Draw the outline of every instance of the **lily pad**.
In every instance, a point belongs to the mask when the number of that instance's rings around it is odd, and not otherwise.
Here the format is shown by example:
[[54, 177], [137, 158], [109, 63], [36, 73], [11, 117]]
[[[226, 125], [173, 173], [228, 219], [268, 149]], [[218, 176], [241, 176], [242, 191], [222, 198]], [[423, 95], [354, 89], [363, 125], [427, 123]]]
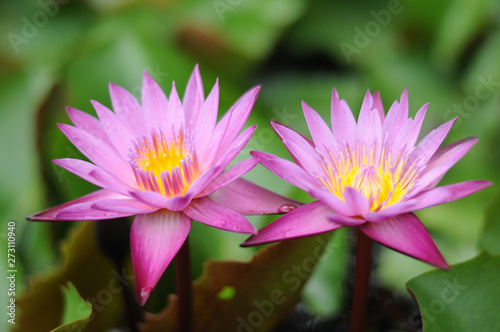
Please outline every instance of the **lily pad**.
[[441, 332], [500, 331], [499, 307], [500, 289], [500, 255], [493, 256], [485, 251], [471, 260], [452, 266], [449, 271], [439, 270], [434, 270], [412, 279], [406, 284], [408, 290], [418, 302], [422, 316], [423, 328], [424, 332]]

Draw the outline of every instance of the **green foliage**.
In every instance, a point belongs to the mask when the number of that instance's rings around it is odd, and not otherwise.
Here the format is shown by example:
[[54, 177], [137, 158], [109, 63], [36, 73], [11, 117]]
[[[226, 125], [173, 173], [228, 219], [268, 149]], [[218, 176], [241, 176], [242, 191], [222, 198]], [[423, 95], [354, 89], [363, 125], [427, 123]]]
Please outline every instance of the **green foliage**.
[[[63, 287], [64, 299], [64, 310], [63, 317], [61, 321], [61, 326], [51, 331], [53, 332], [78, 331], [83, 331], [89, 320], [92, 310], [91, 304], [83, 300], [80, 296], [74, 285], [70, 282], [68, 284], [68, 288]], [[79, 310], [75, 310], [75, 308], [79, 308]]]
[[500, 254], [500, 206], [499, 202], [500, 198], [500, 192], [497, 191], [494, 197], [489, 206], [487, 215], [486, 222], [482, 231], [479, 243], [480, 249], [485, 249], [492, 253], [496, 254]]
[[[287, 158], [288, 154], [268, 124], [274, 119], [306, 135], [307, 131], [300, 104], [303, 100], [329, 119], [331, 89], [335, 86], [356, 114], [367, 89], [380, 91], [386, 111], [405, 87], [409, 88], [410, 114], [414, 114], [424, 103], [431, 103], [422, 129], [425, 134], [444, 121], [459, 117], [445, 143], [471, 136], [479, 136], [479, 143], [442, 179], [442, 185], [479, 178], [499, 183], [500, 143], [499, 123], [500, 49], [499, 3], [491, 0], [469, 1], [463, 0], [429, 1], [386, 0], [347, 2], [292, 0], [205, 1], [201, 0], [47, 1], [0, 1], [0, 84], [0, 151], [1, 155], [0, 236], [5, 234], [5, 222], [16, 221], [17, 284], [20, 310], [19, 328], [49, 330], [60, 324], [63, 311], [63, 296], [59, 286], [72, 281], [84, 299], [106, 286], [111, 268], [95, 247], [91, 228], [69, 223], [27, 223], [25, 217], [47, 207], [62, 203], [94, 190], [94, 186], [52, 164], [50, 160], [58, 158], [84, 158], [57, 129], [56, 122], [69, 123], [64, 107], [71, 106], [95, 115], [89, 102], [92, 98], [110, 107], [108, 84], [111, 80], [139, 97], [143, 69], [147, 70], [167, 93], [173, 80], [182, 94], [192, 68], [199, 62], [206, 92], [220, 77], [221, 95], [219, 116], [223, 114], [242, 93], [252, 86], [263, 84], [261, 93], [247, 125], [258, 124], [254, 137], [236, 160], [248, 159], [250, 150], [266, 151]], [[500, 234], [498, 190], [493, 187], [461, 200], [417, 212], [448, 262], [453, 264], [474, 257], [482, 248], [498, 255]], [[309, 310], [323, 316], [330, 316], [342, 309], [348, 266], [349, 239], [344, 230], [339, 230], [329, 245], [334, 252], [316, 268], [300, 295]], [[203, 263], [210, 259], [245, 260], [254, 256], [256, 248], [238, 248], [245, 235], [223, 232], [196, 223], [191, 231], [194, 278], [203, 275]], [[406, 281], [431, 267], [382, 247], [375, 274], [384, 286], [403, 294]], [[272, 190], [306, 202], [310, 197], [258, 166], [245, 177]], [[145, 310], [159, 312], [165, 305], [164, 294], [175, 291], [173, 270], [168, 268]], [[102, 326], [111, 327], [123, 316], [121, 298], [117, 296], [91, 324], [103, 319]], [[238, 289], [222, 285], [212, 293], [221, 301], [232, 301], [238, 297]], [[258, 228], [272, 221], [275, 216], [258, 216], [249, 218]], [[36, 328], [28, 323], [21, 312], [26, 312], [32, 321], [42, 322]], [[83, 262], [92, 262], [92, 273], [79, 266]], [[72, 243], [81, 243], [80, 250], [73, 249]], [[0, 330], [8, 328], [2, 320]], [[60, 241], [66, 244], [58, 251]]]
[[423, 330], [427, 332], [441, 332], [452, 331], [457, 332], [480, 331], [500, 331], [500, 321], [498, 317], [498, 300], [500, 296], [500, 287], [498, 281], [500, 277], [500, 255], [493, 256], [486, 252], [482, 253], [473, 259], [463, 263], [454, 265], [448, 271], [436, 270], [426, 273], [407, 282], [408, 289], [417, 300], [422, 314]]

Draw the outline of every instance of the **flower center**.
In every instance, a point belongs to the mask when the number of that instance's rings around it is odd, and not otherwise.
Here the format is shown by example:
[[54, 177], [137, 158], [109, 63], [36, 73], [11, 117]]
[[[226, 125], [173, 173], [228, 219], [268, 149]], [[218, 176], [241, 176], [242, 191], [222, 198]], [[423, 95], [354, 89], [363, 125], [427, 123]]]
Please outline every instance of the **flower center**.
[[362, 166], [357, 172], [354, 176], [353, 181], [348, 185], [353, 187], [363, 194], [366, 197], [370, 197], [375, 194], [380, 192], [385, 193], [389, 191], [391, 184], [388, 178], [384, 179], [380, 173], [372, 166]]
[[174, 135], [169, 141], [161, 131], [159, 132], [153, 132], [150, 137], [144, 136], [135, 143], [135, 148], [131, 151], [130, 158], [130, 163], [134, 171], [138, 185], [141, 189], [153, 191], [160, 193], [169, 198], [175, 196], [184, 195], [193, 181], [198, 177], [200, 173], [192, 139], [181, 131], [179, 135]]
[[364, 146], [361, 152], [358, 145], [354, 151], [348, 147], [343, 151], [338, 152], [337, 154], [330, 152], [332, 163], [325, 159], [321, 164], [326, 174], [326, 177], [319, 177], [319, 180], [325, 188], [345, 202], [343, 195], [345, 188], [350, 187], [355, 189], [368, 199], [371, 211], [376, 211], [402, 200], [411, 190], [419, 173], [417, 165], [408, 163], [409, 155], [399, 153], [395, 156], [383, 149], [377, 154], [374, 147], [367, 149]]

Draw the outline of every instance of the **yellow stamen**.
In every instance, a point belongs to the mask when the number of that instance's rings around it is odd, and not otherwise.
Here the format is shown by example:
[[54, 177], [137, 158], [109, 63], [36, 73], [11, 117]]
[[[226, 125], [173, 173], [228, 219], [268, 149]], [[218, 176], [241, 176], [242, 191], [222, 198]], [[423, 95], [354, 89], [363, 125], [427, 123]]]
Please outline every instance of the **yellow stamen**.
[[337, 156], [330, 152], [330, 158], [334, 163], [330, 163], [326, 159], [321, 163], [326, 176], [319, 179], [323, 186], [340, 199], [344, 201], [343, 194], [345, 188], [350, 187], [355, 189], [365, 196], [370, 204], [370, 211], [376, 211], [402, 200], [411, 188], [419, 174], [418, 169], [415, 165], [407, 167], [408, 157], [403, 155], [399, 151], [393, 159], [390, 151], [386, 153], [385, 147], [381, 149], [380, 154], [377, 159], [375, 147], [366, 147], [364, 144], [360, 147], [358, 142], [355, 149], [351, 150], [348, 146], [344, 151], [340, 151]]
[[188, 189], [190, 184], [198, 177], [199, 173], [196, 157], [191, 145], [186, 140], [182, 132], [168, 141], [162, 132], [152, 134], [150, 139], [143, 137], [136, 145], [135, 151], [133, 153], [131, 164], [133, 166], [138, 184], [141, 189], [155, 191], [167, 197], [170, 197], [185, 194]]

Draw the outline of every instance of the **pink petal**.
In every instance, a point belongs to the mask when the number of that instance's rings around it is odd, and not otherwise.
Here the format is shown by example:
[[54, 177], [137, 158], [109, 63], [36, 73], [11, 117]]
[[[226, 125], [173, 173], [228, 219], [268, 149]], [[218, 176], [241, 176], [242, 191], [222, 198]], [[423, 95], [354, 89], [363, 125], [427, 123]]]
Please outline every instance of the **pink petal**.
[[362, 215], [365, 220], [372, 222], [382, 222], [392, 218], [396, 216], [407, 212], [412, 211], [411, 207], [415, 204], [416, 200], [406, 200], [408, 201], [403, 201], [392, 204], [378, 211], [367, 211]]
[[92, 205], [92, 208], [105, 211], [124, 213], [129, 213], [132, 215], [151, 213], [157, 211], [159, 208], [154, 208], [137, 200], [128, 198], [122, 198], [118, 199], [103, 199], [96, 202]]
[[233, 166], [226, 171], [221, 173], [220, 175], [208, 184], [198, 196], [199, 197], [205, 196], [210, 194], [240, 177], [245, 174], [258, 164], [258, 161], [254, 158], [249, 158], [238, 163]]
[[315, 145], [318, 150], [325, 156], [329, 156], [330, 151], [336, 150], [337, 143], [333, 134], [331, 130], [324, 121], [319, 114], [315, 111], [308, 105], [304, 102], [302, 102], [302, 106], [304, 114], [307, 124]]
[[378, 114], [380, 119], [380, 122], [383, 123], [385, 118], [385, 114], [383, 104], [381, 99], [380, 94], [377, 90], [372, 96], [373, 100], [373, 104], [372, 108], [377, 111]]
[[139, 135], [143, 133], [141, 131], [144, 127], [144, 119], [141, 106], [134, 96], [129, 92], [121, 87], [114, 84], [115, 83], [109, 83], [109, 90], [112, 103], [113, 109], [117, 116], [130, 132]]
[[100, 139], [104, 142], [111, 146], [112, 144], [98, 119], [85, 112], [75, 109], [71, 107], [67, 107], [67, 113], [70, 119], [76, 127], [81, 129]]
[[184, 108], [185, 114], [186, 124], [187, 128], [194, 128], [196, 122], [198, 118], [199, 111], [200, 111], [204, 101], [204, 92], [201, 75], [200, 73], [198, 63], [194, 69], [188, 82], [184, 97], [182, 103]]
[[192, 222], [183, 212], [174, 212], [163, 209], [153, 213], [136, 216], [132, 224], [130, 236], [132, 261], [135, 278], [136, 288], [136, 294], [140, 304], [144, 305], [153, 289], [156, 285], [162, 274], [175, 256], [186, 239], [190, 230]]
[[[300, 134], [290, 128], [279, 123], [271, 120], [271, 125], [277, 134], [283, 142], [286, 147], [287, 142], [292, 142], [296, 145], [306, 153], [310, 155], [316, 155], [317, 153], [316, 148], [315, 150], [314, 142]], [[304, 165], [301, 165], [300, 161], [291, 153], [289, 149], [288, 150], [292, 157], [295, 163], [305, 169]]]
[[59, 128], [76, 147], [93, 163], [119, 178], [125, 183], [135, 183], [135, 178], [129, 165], [119, 156], [117, 152], [102, 141], [96, 137], [78, 128], [63, 124], [58, 124]]
[[228, 148], [225, 154], [224, 153], [216, 163], [215, 166], [220, 167], [223, 169], [229, 165], [238, 154], [245, 146], [248, 142], [256, 129], [256, 125], [255, 125], [248, 128], [239, 135], [232, 143]]
[[122, 183], [107, 172], [99, 168], [93, 170], [89, 173], [89, 177], [95, 181], [96, 183], [100, 183], [102, 188], [109, 189], [118, 193], [126, 195], [129, 190], [137, 187], [136, 183], [130, 185]]
[[52, 160], [56, 165], [60, 166], [85, 180], [98, 186], [102, 188], [121, 193], [126, 194], [130, 188], [130, 187], [108, 174], [106, 171], [102, 170], [94, 164], [78, 159], [65, 158], [63, 159]]
[[244, 217], [240, 214], [226, 207], [207, 198], [199, 198], [192, 201], [183, 211], [187, 215], [191, 218], [197, 221], [212, 227], [233, 232], [251, 234], [255, 234], [257, 229]]
[[328, 207], [317, 201], [300, 207], [282, 216], [266, 226], [259, 230], [257, 234], [252, 236], [240, 245], [244, 247], [258, 245], [272, 242], [318, 234], [334, 230], [342, 226], [331, 221], [326, 217], [333, 212]]
[[210, 140], [206, 138], [212, 137], [216, 122], [217, 118], [219, 103], [219, 81], [217, 80], [214, 86], [198, 115], [194, 129], [194, 136], [195, 144], [197, 151], [198, 155], [203, 161], [205, 158], [205, 149], [212, 149], [214, 148], [208, 144]]
[[[168, 127], [164, 129], [167, 129], [167, 133], [171, 133], [172, 128], [175, 132], [177, 135], [179, 131], [184, 129], [184, 125], [185, 121], [183, 106], [180, 100], [174, 83], [173, 82], [171, 93], [170, 95], [168, 108], [166, 112], [166, 123]], [[167, 139], [171, 139], [168, 136]]]
[[367, 221], [363, 219], [350, 217], [335, 213], [333, 213], [328, 215], [328, 219], [333, 222], [334, 222], [343, 226], [349, 227], [358, 226], [366, 223]]
[[331, 122], [333, 135], [335, 136], [336, 140], [340, 144], [351, 141], [356, 127], [356, 122], [351, 110], [345, 101], [346, 100], [340, 100], [337, 92], [334, 88], [332, 93], [331, 110]]
[[309, 191], [315, 188], [320, 188], [319, 182], [313, 178], [301, 168], [297, 165], [287, 160], [278, 157], [274, 155], [262, 152], [252, 151], [251, 155], [259, 160], [259, 162], [273, 173], [284, 180], [305, 191]]
[[401, 95], [400, 104], [396, 100], [389, 110], [383, 124], [382, 128], [383, 136], [386, 140], [387, 145], [390, 146], [394, 143], [396, 138], [401, 131], [404, 124], [408, 118], [408, 92], [406, 88]]
[[241, 130], [246, 122], [251, 111], [255, 103], [261, 87], [259, 86], [251, 89], [244, 94], [230, 109], [219, 122], [216, 127], [214, 133], [214, 137], [220, 137], [219, 142], [215, 142], [214, 146], [218, 147], [217, 152], [214, 158], [216, 160], [220, 159], [234, 139]]
[[414, 190], [416, 192], [434, 187], [450, 168], [460, 160], [478, 140], [478, 138], [470, 137], [444, 147], [438, 150], [428, 163], [426, 169], [422, 172]]
[[119, 212], [105, 211], [98, 209], [94, 208], [94, 203], [82, 203], [80, 204], [76, 204], [62, 210], [56, 216], [56, 220], [78, 221], [99, 220], [103, 220], [127, 217], [135, 214], [135, 212], [128, 211], [126, 212]]
[[[46, 210], [33, 215], [28, 217], [29, 220], [45, 221], [54, 220], [90, 220], [94, 218], [87, 219], [85, 213], [82, 213], [81, 218], [77, 218], [77, 216], [74, 217], [77, 219], [62, 219], [57, 216], [62, 211], [68, 208], [75, 206], [79, 206], [86, 205], [89, 210], [91, 209], [91, 205], [100, 200], [114, 198], [124, 197], [108, 190], [102, 189], [63, 204]], [[106, 215], [101, 211], [92, 211], [97, 214], [101, 214], [102, 218], [97, 219], [108, 219], [115, 218]]]
[[359, 226], [363, 232], [374, 240], [388, 247], [423, 261], [440, 268], [448, 269], [448, 265], [439, 251], [428, 232], [417, 217], [411, 213], [406, 213], [380, 223], [373, 223], [369, 222], [363, 225]]
[[161, 88], [145, 70], [143, 75], [142, 94], [141, 98], [142, 102], [142, 109], [146, 123], [148, 128], [152, 128], [156, 125], [161, 128], [168, 128], [168, 124], [166, 122], [166, 114], [168, 107], [168, 100], [165, 94]]
[[282, 124], [275, 121], [271, 120], [270, 124], [282, 141], [289, 141], [293, 142], [304, 150], [307, 151], [315, 151], [314, 149], [315, 145], [313, 141], [292, 129]]
[[161, 194], [153, 191], [145, 190], [134, 190], [129, 192], [129, 193], [132, 197], [149, 206], [159, 209], [166, 208], [168, 203], [167, 203], [169, 199]]
[[369, 90], [368, 90], [365, 95], [360, 111], [358, 118], [357, 126], [359, 127], [363, 127], [363, 129], [368, 129], [369, 122], [370, 114], [372, 113], [373, 107], [373, 98]]
[[428, 103], [424, 105], [423, 105], [416, 114], [414, 119], [413, 126], [406, 135], [406, 136], [403, 140], [406, 142], [408, 147], [412, 147], [415, 146], [417, 140], [426, 114], [427, 109], [429, 105]]
[[342, 195], [345, 201], [345, 203], [351, 210], [353, 214], [352, 216], [361, 216], [365, 213], [369, 211], [369, 204], [365, 196], [355, 189], [354, 188], [346, 187]]
[[411, 156], [410, 162], [414, 161], [419, 160], [420, 163], [427, 163], [437, 150], [450, 130], [453, 124], [457, 120], [455, 119], [448, 121], [432, 131], [424, 137], [416, 147], [414, 151]]
[[296, 161], [299, 166], [313, 177], [322, 177], [322, 178], [327, 176], [324, 169], [321, 165], [320, 162], [323, 158], [316, 150], [312, 149], [307, 149], [310, 151], [305, 151], [294, 143], [289, 141], [283, 141], [283, 143]]
[[359, 141], [363, 143], [366, 147], [370, 148], [374, 146], [378, 149], [375, 153], [376, 156], [380, 154], [381, 145], [382, 141], [382, 125], [380, 121], [380, 117], [378, 113], [372, 109], [373, 100], [371, 95], [369, 91], [368, 91], [363, 102], [362, 108], [359, 115], [356, 133]]
[[134, 137], [132, 133], [122, 125], [121, 120], [110, 110], [98, 102], [93, 100], [91, 102], [94, 107], [104, 129], [109, 139], [112, 143], [116, 150], [121, 156], [125, 160], [129, 160], [129, 152], [132, 147], [133, 149], [133, 139]]
[[313, 197], [321, 201], [325, 205], [329, 207], [334, 211], [340, 214], [347, 216], [354, 216], [356, 215], [353, 210], [351, 206], [348, 205], [336, 196], [324, 188], [314, 188], [309, 191], [309, 194]]
[[[185, 196], [190, 200], [194, 197], [199, 195], [207, 186], [219, 176], [224, 169], [223, 167], [213, 167], [206, 171], [198, 178], [191, 184]], [[180, 209], [183, 209], [186, 205], [185, 206]]]
[[226, 206], [235, 211], [243, 215], [249, 215], [272, 214], [289, 212], [304, 204], [302, 203], [282, 196], [270, 191], [242, 178], [239, 178], [215, 191], [208, 196], [211, 200]]
[[468, 181], [434, 188], [410, 199], [416, 203], [408, 207], [407, 211], [414, 211], [460, 199], [492, 185], [491, 181], [485, 181], [477, 180], [475, 181]]

